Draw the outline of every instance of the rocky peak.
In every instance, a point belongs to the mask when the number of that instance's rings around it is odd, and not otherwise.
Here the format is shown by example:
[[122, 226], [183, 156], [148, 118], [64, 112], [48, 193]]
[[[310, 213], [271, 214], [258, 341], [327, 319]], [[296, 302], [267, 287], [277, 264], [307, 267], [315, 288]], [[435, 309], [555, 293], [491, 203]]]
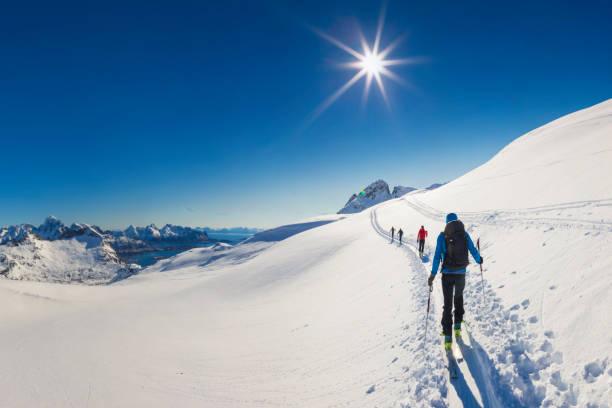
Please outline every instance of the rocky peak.
[[395, 186], [391, 194], [393, 198], [397, 198], [402, 196], [412, 191], [416, 190], [416, 188], [411, 187], [399, 186]]
[[44, 221], [34, 232], [42, 238], [51, 240], [60, 238], [66, 231], [67, 227], [59, 219], [54, 216], [48, 216]]
[[339, 214], [356, 213], [374, 205], [387, 200], [391, 198], [391, 195], [388, 184], [382, 180], [376, 180], [358, 194], [353, 194], [344, 207], [338, 212]]

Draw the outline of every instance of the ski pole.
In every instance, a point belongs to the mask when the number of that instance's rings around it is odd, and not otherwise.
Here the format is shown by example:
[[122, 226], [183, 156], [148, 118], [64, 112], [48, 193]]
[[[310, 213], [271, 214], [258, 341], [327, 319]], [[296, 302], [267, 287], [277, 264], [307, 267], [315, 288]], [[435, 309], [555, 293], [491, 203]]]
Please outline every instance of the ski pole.
[[433, 290], [433, 289], [432, 285], [429, 285], [429, 293], [427, 305], [426, 323], [425, 330], [425, 339], [424, 341], [426, 342], [427, 329], [428, 325], [428, 317], [430, 309], [430, 305], [431, 293]]
[[[483, 305], [485, 302], [485, 297], [484, 282], [483, 275], [482, 262], [480, 265], [481, 278], [483, 297]], [[480, 238], [478, 238], [477, 241], [477, 248], [480, 255]]]

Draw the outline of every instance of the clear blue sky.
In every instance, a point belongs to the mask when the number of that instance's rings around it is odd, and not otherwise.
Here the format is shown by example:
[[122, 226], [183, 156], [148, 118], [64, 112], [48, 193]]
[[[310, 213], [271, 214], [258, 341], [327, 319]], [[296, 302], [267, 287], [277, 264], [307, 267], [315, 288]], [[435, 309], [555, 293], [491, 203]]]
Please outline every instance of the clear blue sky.
[[514, 138], [553, 119], [612, 97], [612, 7], [608, 1], [566, 2], [457, 2], [389, 1], [382, 46], [403, 33], [409, 35], [390, 57], [427, 56], [427, 63], [393, 69], [417, 88], [411, 91], [386, 80], [392, 111], [388, 110], [375, 87], [364, 109], [361, 105], [362, 83], [357, 84], [305, 130], [301, 130], [311, 111], [354, 74], [333, 64], [351, 59], [307, 28], [311, 25], [358, 48], [357, 21], [370, 42], [373, 38], [381, 3], [369, 1], [229, 2], [180, 1], [114, 2], [15, 2], [3, 5], [0, 20], [0, 144], [3, 174], [0, 192], [0, 225], [28, 222], [38, 224], [50, 213], [67, 222], [80, 221], [107, 227], [169, 223], [204, 226], [273, 226], [340, 209], [351, 194], [379, 177], [390, 183], [418, 187], [455, 178], [484, 162]]

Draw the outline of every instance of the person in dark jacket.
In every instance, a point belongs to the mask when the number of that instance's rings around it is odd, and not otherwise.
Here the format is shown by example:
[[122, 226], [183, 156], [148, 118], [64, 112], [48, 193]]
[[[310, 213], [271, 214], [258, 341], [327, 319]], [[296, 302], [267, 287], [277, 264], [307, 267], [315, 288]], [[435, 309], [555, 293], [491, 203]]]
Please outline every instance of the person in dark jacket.
[[437, 239], [436, 250], [433, 258], [431, 274], [427, 283], [432, 286], [441, 261], [442, 263], [442, 285], [444, 300], [443, 316], [441, 322], [445, 339], [445, 346], [448, 350], [452, 344], [452, 330], [453, 326], [452, 309], [454, 302], [454, 327], [456, 335], [460, 335], [461, 324], [464, 315], [463, 300], [463, 291], [465, 284], [465, 278], [466, 268], [469, 263], [468, 251], [477, 263], [482, 264], [483, 259], [474, 245], [464, 226], [455, 213], [449, 213], [446, 217], [446, 226], [444, 232], [440, 233]]
[[391, 243], [393, 242], [394, 238], [395, 229], [392, 225], [390, 232], [391, 232]]
[[402, 241], [403, 232], [401, 228], [400, 228], [398, 232], [399, 241], [399, 245], [401, 245]]

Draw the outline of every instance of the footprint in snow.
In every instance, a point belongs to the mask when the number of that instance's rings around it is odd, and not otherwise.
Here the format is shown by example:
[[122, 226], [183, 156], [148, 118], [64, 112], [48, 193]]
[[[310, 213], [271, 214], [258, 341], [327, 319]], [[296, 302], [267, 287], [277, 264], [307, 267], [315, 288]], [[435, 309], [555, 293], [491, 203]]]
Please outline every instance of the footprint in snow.
[[552, 344], [547, 340], [545, 340], [542, 344], [540, 348], [540, 350], [547, 353], [551, 353], [553, 349]]
[[524, 307], [522, 308], [527, 308], [529, 306], [530, 302], [530, 300], [528, 299], [526, 299], [522, 301], [521, 304]]
[[375, 390], [375, 385], [372, 385], [366, 392], [366, 394], [370, 394], [374, 392]]
[[599, 376], [603, 374], [604, 370], [603, 366], [606, 362], [604, 360], [603, 364], [598, 360], [597, 360], [585, 365], [584, 379], [589, 383], [595, 382]]
[[560, 371], [557, 371], [552, 374], [550, 382], [557, 388], [561, 391], [565, 391], [568, 389], [568, 385], [562, 380]]

